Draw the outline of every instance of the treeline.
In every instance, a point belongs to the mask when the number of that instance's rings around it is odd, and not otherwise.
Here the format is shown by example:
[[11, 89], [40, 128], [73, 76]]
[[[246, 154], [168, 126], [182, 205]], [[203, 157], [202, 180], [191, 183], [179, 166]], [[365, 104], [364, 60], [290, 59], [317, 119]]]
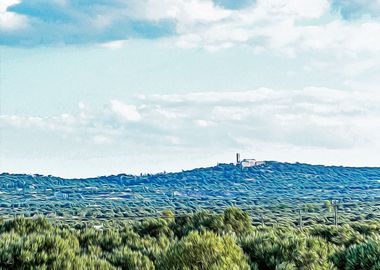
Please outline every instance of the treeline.
[[147, 269], [168, 270], [172, 269], [217, 270], [246, 270], [250, 269], [259, 270], [323, 269], [364, 270], [380, 270], [380, 224], [375, 222], [360, 223], [355, 222], [341, 226], [314, 225], [301, 228], [278, 226], [252, 226], [250, 217], [247, 213], [237, 208], [227, 208], [222, 215], [201, 211], [187, 216], [176, 216], [170, 211], [163, 212], [161, 218], [147, 219], [137, 222], [119, 222], [112, 219], [101, 227], [86, 223], [70, 226], [63, 223], [52, 223], [43, 218], [26, 219], [21, 218], [0, 222], [0, 269]]
[[14, 174], [0, 174], [0, 216], [11, 217], [16, 214], [31, 217], [36, 215], [55, 216], [59, 219], [85, 220], [100, 219], [129, 219], [141, 216], [156, 216], [166, 209], [175, 209], [176, 212], [189, 213], [201, 208], [216, 211], [234, 205], [251, 212], [253, 222], [259, 224], [263, 216], [267, 225], [277, 223], [290, 225], [298, 220], [298, 210], [303, 207], [304, 221], [306, 225], [332, 223], [332, 213], [322, 205], [324, 201], [339, 200], [339, 222], [343, 223], [378, 219], [380, 223], [380, 194], [380, 168], [353, 168], [281, 163], [268, 161], [264, 165], [241, 169], [241, 167], [233, 164], [220, 164], [214, 167], [202, 168], [174, 173], [165, 173], [136, 176], [125, 174], [85, 179], [66, 179], [50, 176]]

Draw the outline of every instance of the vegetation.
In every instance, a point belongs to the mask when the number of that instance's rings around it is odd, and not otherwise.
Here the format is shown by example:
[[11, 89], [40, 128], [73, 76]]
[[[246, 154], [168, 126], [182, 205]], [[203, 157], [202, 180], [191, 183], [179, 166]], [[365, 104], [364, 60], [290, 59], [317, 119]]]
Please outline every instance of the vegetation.
[[188, 235], [178, 241], [173, 243], [157, 260], [157, 269], [167, 270], [174, 269], [225, 269], [248, 270], [249, 268], [246, 258], [241, 248], [237, 245], [232, 237], [228, 236], [219, 236], [212, 232], [206, 231], [200, 233], [195, 230]]
[[294, 269], [380, 270], [380, 168], [363, 168], [331, 167], [271, 162], [267, 162], [263, 165], [243, 169], [233, 164], [221, 164], [215, 167], [180, 172], [138, 176], [122, 175], [83, 179], [66, 179], [50, 176], [32, 175], [0, 174], [0, 215], [3, 219], [0, 223], [0, 269], [131, 269], [164, 270], [185, 269], [190, 270], [221, 269], [286, 270]]
[[321, 225], [313, 225], [300, 228], [293, 226], [251, 226], [249, 214], [235, 207], [227, 209], [221, 214], [202, 211], [194, 214], [177, 216], [169, 211], [163, 212], [160, 218], [147, 218], [140, 221], [129, 222], [111, 219], [103, 222], [101, 227], [90, 221], [73, 225], [57, 220], [54, 225], [45, 218], [28, 218], [20, 217], [0, 222], [0, 269], [101, 269], [141, 269], [145, 270], [182, 269], [194, 270], [219, 269], [253, 270], [305, 269], [380, 270], [380, 222], [352, 222], [343, 226]]
[[124, 174], [86, 179], [66, 179], [50, 176], [12, 174], [0, 173], [0, 216], [10, 218], [14, 215], [23, 215], [27, 217], [42, 215], [52, 220], [62, 219], [71, 224], [87, 220], [106, 220], [110, 218], [127, 220], [158, 216], [162, 211], [169, 209], [177, 215], [197, 212], [201, 209], [208, 209], [219, 213], [231, 206], [237, 206], [249, 213], [253, 224], [279, 225], [288, 226], [297, 225], [299, 218], [299, 210], [302, 210], [303, 225], [320, 224], [333, 224], [333, 206], [330, 200], [339, 200], [339, 224], [357, 221], [380, 220], [380, 168], [359, 168], [324, 166], [316, 166], [298, 163], [294, 164], [274, 162], [267, 162], [263, 165], [243, 169], [233, 164], [221, 164], [214, 167], [197, 169], [175, 173], [164, 173], [135, 176]]

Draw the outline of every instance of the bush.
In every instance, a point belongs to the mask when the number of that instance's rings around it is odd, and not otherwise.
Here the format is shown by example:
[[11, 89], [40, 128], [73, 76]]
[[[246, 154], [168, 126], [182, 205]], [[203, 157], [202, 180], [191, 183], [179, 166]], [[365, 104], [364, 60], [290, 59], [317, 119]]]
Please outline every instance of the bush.
[[99, 270], [116, 269], [110, 264], [104, 260], [84, 256], [80, 256], [79, 244], [76, 238], [72, 236], [66, 239], [60, 237], [51, 233], [39, 234], [33, 233], [29, 235], [25, 235], [21, 236], [12, 232], [12, 233], [3, 233], [0, 238], [0, 269], [20, 269], [24, 270], [29, 269], [55, 269], [59, 270], [72, 269], [95, 269]]
[[110, 262], [117, 267], [119, 267], [123, 270], [149, 270], [154, 269], [154, 265], [152, 261], [146, 256], [142, 255], [140, 252], [132, 251], [129, 247], [125, 247], [123, 248], [115, 251], [109, 258]]
[[211, 212], [205, 211], [200, 211], [189, 217], [182, 217], [176, 218], [176, 225], [174, 229], [178, 237], [182, 237], [193, 231], [197, 231], [199, 232], [207, 230], [212, 231], [216, 233], [221, 233], [224, 228], [223, 217], [219, 215], [212, 214]]
[[232, 231], [238, 235], [249, 233], [252, 229], [251, 219], [247, 213], [240, 209], [235, 207], [227, 208], [224, 212], [224, 217], [223, 219], [226, 232], [227, 231]]
[[358, 232], [354, 230], [349, 226], [347, 225], [337, 227], [335, 226], [317, 225], [309, 228], [309, 235], [321, 237], [327, 241], [336, 245], [342, 245], [347, 246], [359, 243], [364, 241], [364, 237]]
[[102, 251], [106, 251], [109, 252], [116, 248], [120, 247], [122, 244], [122, 239], [118, 231], [114, 230], [106, 230], [102, 231], [93, 229], [87, 229], [82, 232], [79, 237], [80, 244], [82, 248], [88, 249], [88, 247], [92, 246], [96, 246], [100, 247]]
[[215, 214], [208, 212], [199, 212], [193, 215], [176, 217], [169, 213], [166, 218], [150, 219], [134, 223], [111, 220], [106, 221], [97, 229], [91, 227], [91, 222], [81, 224], [78, 229], [74, 224], [69, 224], [54, 226], [44, 218], [30, 219], [18, 218], [0, 223], [0, 270], [7, 269], [25, 270], [34, 269], [79, 270], [83, 269], [98, 270], [134, 269], [151, 270], [155, 269], [214, 270], [224, 269], [263, 270], [314, 270], [334, 269], [351, 270], [380, 270], [380, 224], [376, 222], [361, 223], [357, 222], [336, 227], [316, 225], [299, 229], [289, 226], [264, 226], [252, 227], [249, 216], [238, 208], [229, 208], [222, 214]]
[[298, 231], [277, 234], [273, 231], [267, 232], [256, 232], [246, 237], [241, 240], [241, 245], [244, 251], [248, 256], [253, 265], [257, 265], [258, 269], [266, 269], [270, 270], [285, 269], [329, 269], [331, 265], [329, 258], [333, 251], [333, 246], [329, 245], [322, 239], [305, 235]]
[[380, 270], [380, 240], [369, 240], [364, 243], [352, 246], [346, 249], [342, 249], [341, 251], [336, 253], [332, 258], [332, 260], [336, 266], [340, 269], [351, 270]]
[[168, 225], [168, 224], [167, 220], [161, 219], [146, 219], [138, 224], [135, 228], [136, 231], [142, 236], [148, 235], [154, 237], [158, 237], [162, 235], [166, 235], [166, 236], [170, 237], [174, 234], [173, 233]]
[[18, 218], [4, 222], [0, 227], [0, 233], [9, 232], [13, 232], [17, 233], [21, 235], [28, 234], [35, 232], [44, 232], [49, 231], [53, 229], [53, 226], [49, 223], [47, 219], [40, 217], [32, 219], [28, 219], [21, 217], [16, 217]]
[[205, 232], [201, 233], [197, 232], [191, 232], [190, 234], [174, 244], [158, 258], [157, 265], [157, 269], [165, 270], [176, 269], [200, 270], [213, 269], [225, 269], [248, 270], [249, 266], [245, 257], [240, 247], [236, 245], [234, 239], [228, 236], [221, 237], [211, 232]]

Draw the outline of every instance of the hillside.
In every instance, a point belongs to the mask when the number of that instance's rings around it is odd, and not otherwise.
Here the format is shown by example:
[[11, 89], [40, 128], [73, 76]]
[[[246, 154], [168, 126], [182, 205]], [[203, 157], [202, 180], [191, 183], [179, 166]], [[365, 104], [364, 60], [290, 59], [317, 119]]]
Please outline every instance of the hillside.
[[297, 163], [293, 164], [270, 161], [260, 166], [242, 169], [232, 164], [221, 164], [214, 167], [202, 168], [176, 173], [165, 173], [136, 176], [123, 174], [86, 179], [66, 179], [50, 176], [13, 174], [4, 173], [0, 175], [0, 215], [4, 217], [13, 214], [59, 216], [69, 220], [95, 217], [99, 219], [112, 217], [125, 218], [153, 216], [166, 209], [170, 209], [178, 213], [186, 213], [201, 209], [220, 211], [229, 206], [235, 205], [251, 213], [254, 221], [271, 223], [276, 222], [294, 222], [298, 214], [298, 209], [302, 209], [306, 222], [315, 222], [322, 223], [331, 222], [330, 205], [325, 201], [335, 199], [340, 201], [340, 220], [380, 219], [379, 207], [380, 203], [380, 168], [360, 168], [329, 166], [320, 166]]

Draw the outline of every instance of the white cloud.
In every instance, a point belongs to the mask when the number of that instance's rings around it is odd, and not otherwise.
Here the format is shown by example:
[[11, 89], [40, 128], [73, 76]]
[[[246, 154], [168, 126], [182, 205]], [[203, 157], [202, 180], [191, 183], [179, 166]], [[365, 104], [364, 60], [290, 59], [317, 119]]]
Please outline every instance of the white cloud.
[[8, 12], [7, 9], [8, 7], [21, 2], [21, 0], [2, 0], [0, 3], [0, 31], [12, 31], [17, 30], [26, 26], [26, 17], [12, 12]]
[[111, 109], [115, 114], [119, 115], [123, 119], [127, 121], [136, 122], [140, 121], [141, 119], [142, 118], [135, 105], [127, 105], [117, 100], [112, 100], [111, 103]]
[[263, 0], [258, 0], [256, 8], [260, 10], [267, 15], [274, 15], [280, 17], [284, 17], [293, 16], [301, 18], [318, 18], [324, 14], [329, 10], [329, 4], [327, 0], [306, 1], [304, 0], [269, 0], [271, 1]]
[[214, 124], [213, 123], [212, 121], [208, 121], [201, 119], [197, 120], [195, 120], [194, 123], [200, 127], [207, 127]]
[[214, 22], [219, 21], [227, 17], [231, 14], [231, 11], [223, 9], [218, 6], [215, 6], [212, 1], [196, 0], [149, 0], [147, 1], [134, 1], [131, 7], [133, 8], [128, 11], [128, 15], [138, 19], [154, 20], [167, 19], [175, 19], [180, 24], [192, 24], [195, 22]]
[[[367, 19], [349, 21], [337, 16], [334, 9], [337, 3], [326, 0], [258, 0], [253, 4], [240, 9], [226, 9], [210, 0], [149, 0], [145, 1], [129, 0], [124, 2], [116, 1], [110, 1], [107, 5], [59, 4], [59, 2], [46, 6], [42, 6], [41, 2], [34, 2], [22, 3], [23, 8], [16, 8], [15, 12], [24, 12], [26, 16], [6, 11], [6, 7], [18, 2], [18, 0], [2, 1], [0, 8], [2, 25], [4, 29], [11, 29], [18, 28], [25, 24], [28, 13], [34, 14], [36, 10], [41, 10], [32, 21], [28, 19], [30, 25], [23, 35], [6, 36], [4, 42], [10, 37], [10, 44], [14, 44], [18, 38], [31, 39], [35, 38], [38, 45], [41, 41], [62, 43], [66, 41], [82, 43], [95, 42], [104, 47], [114, 49], [124, 46], [126, 38], [143, 37], [150, 38], [171, 36], [171, 40], [183, 48], [203, 48], [214, 51], [235, 46], [244, 45], [251, 47], [255, 52], [263, 52], [272, 50], [292, 56], [305, 51], [310, 52], [319, 51], [333, 54], [366, 52], [373, 53], [380, 53], [380, 22], [371, 18]], [[45, 37], [46, 31], [53, 31], [57, 40]], [[350, 1], [355, 6], [362, 7], [369, 4], [359, 1]], [[77, 29], [79, 24], [85, 31], [81, 35], [69, 29]], [[54, 19], [52, 24], [50, 12], [56, 12], [60, 10]], [[22, 40], [20, 44], [37, 44], [28, 40]], [[45, 38], [28, 35], [31, 33], [38, 34]], [[31, 25], [31, 21], [40, 23]]]
[[114, 40], [116, 41], [112, 41], [103, 43], [100, 44], [101, 47], [109, 49], [118, 49], [122, 48], [127, 44], [127, 40]]
[[99, 145], [107, 145], [112, 143], [112, 139], [104, 135], [96, 135], [92, 137], [92, 140], [94, 144]]
[[[114, 100], [102, 107], [96, 107], [80, 102], [77, 111], [54, 116], [40, 116], [0, 115], [0, 129], [9, 135], [3, 144], [4, 152], [12, 155], [20, 140], [28, 144], [28, 155], [32, 157], [59, 156], [64, 155], [66, 159], [82, 157], [94, 158], [101, 156], [106, 160], [110, 158], [122, 161], [139, 160], [149, 167], [141, 157], [150, 154], [153, 164], [167, 160], [162, 170], [171, 166], [173, 155], [180, 165], [188, 168], [200, 163], [188, 160], [188, 153], [198, 158], [213, 156], [218, 161], [223, 161], [227, 153], [241, 152], [250, 153], [258, 158], [333, 164], [368, 165], [378, 164], [378, 153], [380, 149], [380, 93], [372, 91], [347, 91], [318, 87], [307, 87], [300, 90], [286, 91], [263, 88], [249, 91], [235, 92], [211, 92], [165, 95], [148, 95], [126, 101]], [[54, 142], [49, 148], [41, 138]], [[33, 136], [37, 137], [37, 141], [29, 141]], [[132, 163], [142, 170], [141, 164]], [[59, 145], [66, 145], [64, 149], [59, 149]]]
[[213, 103], [225, 102], [229, 103], [232, 102], [236, 102], [240, 103], [249, 101], [250, 102], [259, 102], [264, 101], [269, 98], [276, 98], [278, 92], [274, 90], [266, 88], [261, 88], [254, 91], [227, 92], [198, 92], [183, 94], [155, 95], [145, 96], [144, 99], [148, 99], [154, 102], [182, 103], [186, 102], [199, 103]]
[[[194, 17], [190, 20], [182, 20], [176, 17], [178, 37], [173, 37], [179, 46], [187, 48], [205, 48], [209, 50], [217, 50], [243, 44], [249, 46], [258, 51], [275, 50], [290, 55], [304, 51], [326, 51], [344, 53], [373, 52], [380, 52], [380, 21], [343, 21], [338, 17], [330, 16], [331, 10], [327, 0], [306, 1], [298, 0], [287, 1], [281, 0], [259, 0], [256, 4], [244, 9], [230, 11], [217, 21], [206, 22]], [[323, 16], [329, 16], [332, 18], [324, 20]]]
[[191, 148], [206, 147], [212, 141], [220, 147], [237, 146], [236, 138], [250, 138], [267, 143], [281, 144], [293, 146], [303, 146], [332, 149], [371, 145], [379, 147], [380, 131], [380, 93], [361, 91], [346, 91], [317, 87], [308, 87], [301, 90], [283, 91], [264, 88], [250, 91], [236, 92], [210, 92], [169, 95], [150, 95], [130, 101], [131, 106], [118, 100], [113, 100], [102, 109], [92, 108], [81, 103], [76, 114], [68, 113], [53, 117], [44, 117], [0, 116], [1, 126], [8, 127], [54, 132], [68, 139], [73, 138], [85, 141], [89, 138], [95, 144], [143, 143], [147, 145], [168, 144]]
[[0, 115], [0, 126], [16, 128], [17, 129], [35, 131], [45, 133], [52, 133], [67, 140], [80, 141], [91, 144], [100, 145], [108, 145], [113, 143], [121, 137], [131, 135], [127, 132], [124, 132], [123, 128], [128, 128], [130, 123], [134, 123], [143, 120], [135, 105], [127, 105], [120, 101], [116, 100], [112, 100], [109, 104], [100, 109], [96, 109], [86, 105], [82, 101], [78, 105], [78, 111], [75, 113], [64, 113], [58, 116], [46, 117], [35, 117], [12, 115]]
[[21, 2], [21, 0], [2, 0], [0, 3], [0, 12], [6, 12], [8, 7], [16, 4]]

